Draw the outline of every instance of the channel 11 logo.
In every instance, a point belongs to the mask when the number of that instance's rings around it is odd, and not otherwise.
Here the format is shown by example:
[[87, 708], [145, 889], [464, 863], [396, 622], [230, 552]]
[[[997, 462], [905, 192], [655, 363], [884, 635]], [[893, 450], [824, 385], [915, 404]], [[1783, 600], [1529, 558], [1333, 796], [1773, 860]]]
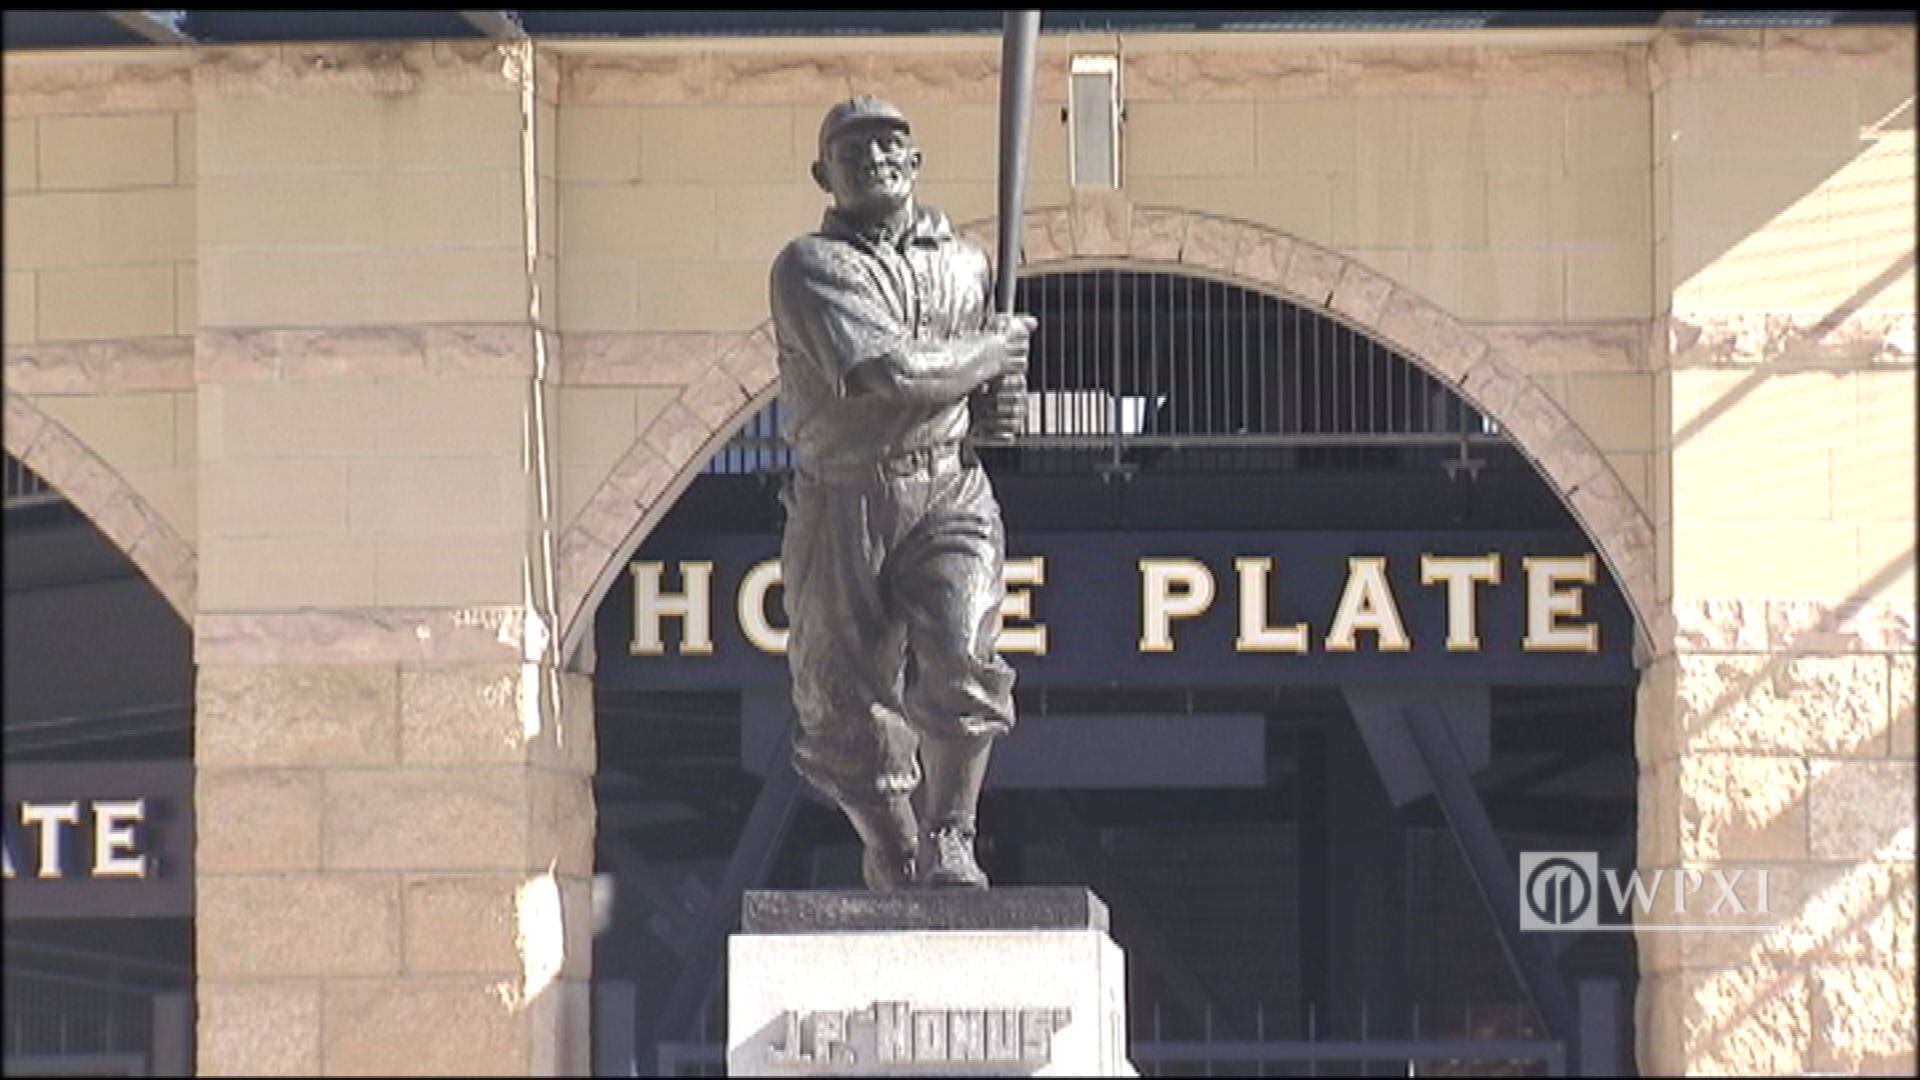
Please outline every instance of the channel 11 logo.
[[1519, 880], [1521, 896], [1520, 928], [1524, 931], [1585, 930], [1598, 926], [1599, 892], [1598, 856], [1596, 852], [1522, 852], [1519, 859]]

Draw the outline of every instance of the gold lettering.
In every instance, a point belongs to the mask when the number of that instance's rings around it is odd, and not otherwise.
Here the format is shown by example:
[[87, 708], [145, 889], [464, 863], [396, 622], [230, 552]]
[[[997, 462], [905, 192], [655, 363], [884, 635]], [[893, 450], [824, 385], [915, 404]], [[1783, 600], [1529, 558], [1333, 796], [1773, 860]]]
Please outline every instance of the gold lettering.
[[1327, 636], [1326, 649], [1331, 652], [1353, 652], [1357, 650], [1356, 635], [1359, 630], [1374, 630], [1378, 636], [1378, 647], [1381, 652], [1408, 652], [1413, 647], [1404, 630], [1386, 574], [1386, 557], [1349, 557], [1348, 576], [1337, 611]]
[[121, 877], [146, 878], [148, 870], [148, 857], [135, 851], [136, 837], [132, 825], [145, 820], [145, 799], [98, 801], [94, 802], [94, 852], [93, 875], [100, 877]]
[[1304, 621], [1284, 627], [1275, 627], [1267, 625], [1269, 590], [1268, 582], [1274, 566], [1272, 557], [1236, 557], [1235, 564], [1239, 579], [1239, 631], [1235, 643], [1236, 652], [1287, 652], [1304, 654], [1309, 651], [1308, 629]]
[[1006, 559], [1003, 576], [1006, 586], [1001, 607], [1002, 627], [998, 640], [998, 649], [1004, 653], [1017, 653], [1045, 656], [1048, 650], [1048, 630], [1044, 624], [1021, 626], [1008, 625], [1011, 620], [1030, 620], [1033, 616], [1033, 594], [1030, 588], [1017, 588], [1013, 586], [1040, 586], [1045, 584], [1045, 556]]
[[778, 557], [759, 562], [743, 579], [737, 599], [737, 614], [742, 633], [749, 643], [763, 652], [772, 655], [785, 655], [788, 645], [789, 629], [775, 626], [766, 618], [768, 592], [783, 583], [782, 565]]
[[663, 655], [665, 651], [662, 635], [662, 622], [667, 617], [683, 619], [681, 655], [710, 655], [713, 651], [710, 621], [712, 562], [683, 562], [680, 567], [685, 592], [677, 594], [662, 593], [663, 563], [648, 561], [635, 561], [629, 567], [634, 579], [634, 627], [630, 650], [633, 655]]
[[1565, 589], [1562, 584], [1591, 585], [1596, 581], [1596, 557], [1590, 553], [1583, 556], [1561, 557], [1524, 557], [1523, 564], [1527, 577], [1527, 630], [1522, 649], [1528, 652], [1572, 652], [1595, 653], [1599, 652], [1599, 626], [1591, 623], [1572, 625], [1559, 623], [1559, 618], [1580, 616], [1583, 611], [1584, 594], [1579, 588]]
[[1446, 647], [1449, 652], [1475, 652], [1481, 648], [1477, 633], [1477, 594], [1475, 583], [1500, 584], [1500, 561], [1497, 552], [1479, 556], [1442, 556], [1423, 554], [1421, 558], [1421, 580], [1423, 585], [1447, 584], [1448, 624]]
[[1142, 632], [1138, 647], [1141, 652], [1168, 653], [1174, 650], [1171, 634], [1172, 619], [1197, 617], [1209, 608], [1214, 596], [1214, 579], [1205, 564], [1191, 558], [1141, 558], [1139, 562], [1142, 585]]
[[38, 827], [40, 831], [38, 878], [58, 879], [64, 876], [62, 862], [62, 826], [77, 825], [80, 819], [79, 802], [53, 803], [28, 803], [21, 803], [21, 819], [24, 824]]

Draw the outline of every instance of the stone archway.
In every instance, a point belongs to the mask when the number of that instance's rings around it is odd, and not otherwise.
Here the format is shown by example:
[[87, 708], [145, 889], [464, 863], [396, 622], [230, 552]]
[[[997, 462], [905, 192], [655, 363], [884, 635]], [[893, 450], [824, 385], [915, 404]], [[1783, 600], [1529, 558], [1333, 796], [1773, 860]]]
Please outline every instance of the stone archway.
[[[1135, 207], [1119, 196], [1078, 199], [1074, 206], [1029, 211], [1023, 221], [1024, 265], [1037, 269], [1112, 262], [1197, 274], [1284, 298], [1338, 319], [1402, 352], [1502, 426], [1589, 535], [1619, 584], [1635, 617], [1639, 654], [1649, 654], [1657, 599], [1654, 532], [1651, 523], [1599, 449], [1527, 372], [1480, 333], [1413, 290], [1343, 255], [1266, 227], [1176, 208]], [[624, 563], [716, 449], [769, 399], [778, 387], [771, 324], [763, 324], [749, 335], [712, 347], [710, 363], [640, 437], [562, 534], [558, 546], [562, 658], [572, 658], [591, 631], [592, 615]], [[993, 251], [993, 221], [971, 223], [961, 231]]]
[[194, 623], [197, 593], [197, 553], [126, 480], [84, 443], [25, 396], [8, 389], [5, 396], [5, 450], [55, 488], [100, 530], [144, 575], [189, 627]]

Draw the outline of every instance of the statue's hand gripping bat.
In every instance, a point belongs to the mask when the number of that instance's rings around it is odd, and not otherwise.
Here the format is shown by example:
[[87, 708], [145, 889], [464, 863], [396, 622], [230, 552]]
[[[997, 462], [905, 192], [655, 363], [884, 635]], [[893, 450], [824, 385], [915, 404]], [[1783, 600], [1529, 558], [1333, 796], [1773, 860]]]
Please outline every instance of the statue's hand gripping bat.
[[[1030, 123], [1033, 110], [1033, 79], [1040, 11], [1009, 11], [1004, 22], [999, 123], [998, 246], [994, 306], [996, 315], [1010, 315], [1013, 311], [1018, 270]], [[1026, 384], [1024, 376], [1000, 376], [975, 398], [976, 421], [974, 427], [985, 442], [1011, 442], [1023, 425]]]

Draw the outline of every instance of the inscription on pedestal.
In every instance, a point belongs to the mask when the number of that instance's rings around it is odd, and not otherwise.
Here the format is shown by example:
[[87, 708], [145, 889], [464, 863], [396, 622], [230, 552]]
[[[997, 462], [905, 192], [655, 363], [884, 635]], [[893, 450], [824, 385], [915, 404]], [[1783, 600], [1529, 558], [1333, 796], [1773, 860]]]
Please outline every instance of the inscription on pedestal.
[[747, 892], [740, 931], [729, 939], [727, 1067], [730, 1076], [1137, 1076], [1125, 1060], [1125, 959], [1107, 932], [1107, 908], [1085, 887], [1012, 887], [975, 890]]
[[1051, 1061], [1053, 1035], [1071, 1022], [1070, 1008], [917, 1008], [903, 1001], [882, 1001], [862, 1009], [810, 1011], [785, 1010], [776, 1022], [777, 1038], [767, 1053], [770, 1064], [797, 1069], [882, 1064], [896, 1066], [1015, 1066], [1034, 1069]]

